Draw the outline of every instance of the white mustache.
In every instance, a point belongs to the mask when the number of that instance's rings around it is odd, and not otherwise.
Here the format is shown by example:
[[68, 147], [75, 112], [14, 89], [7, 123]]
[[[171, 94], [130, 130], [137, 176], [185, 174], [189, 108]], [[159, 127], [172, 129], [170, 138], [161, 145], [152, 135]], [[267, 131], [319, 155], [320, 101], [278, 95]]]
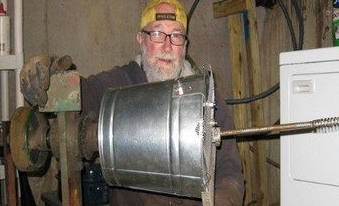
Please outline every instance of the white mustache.
[[159, 59], [174, 60], [175, 60], [175, 58], [173, 54], [165, 53], [161, 53], [163, 54], [159, 54], [155, 55], [155, 58]]

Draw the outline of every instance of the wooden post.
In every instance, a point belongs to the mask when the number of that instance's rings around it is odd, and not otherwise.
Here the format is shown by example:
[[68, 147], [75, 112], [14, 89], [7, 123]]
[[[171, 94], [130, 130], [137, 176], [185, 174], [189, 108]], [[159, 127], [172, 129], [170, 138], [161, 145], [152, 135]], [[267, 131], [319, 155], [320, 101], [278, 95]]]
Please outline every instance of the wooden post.
[[[244, 48], [242, 40], [241, 14], [239, 14], [229, 16], [228, 21], [228, 27], [229, 37], [231, 41], [230, 47], [231, 55], [231, 67], [233, 87], [233, 94], [234, 98], [239, 98], [243, 97], [245, 93], [244, 62]], [[245, 205], [253, 201], [252, 192], [252, 178], [250, 173], [252, 165], [252, 161], [250, 157], [249, 142], [242, 142], [238, 144], [239, 151], [242, 158], [242, 163], [244, 172], [246, 193], [245, 194]], [[248, 126], [247, 122], [247, 109], [246, 105], [242, 104], [240, 105], [235, 105], [233, 108], [234, 118], [234, 122], [235, 128], [244, 128]]]
[[3, 132], [3, 140], [4, 156], [5, 176], [6, 190], [7, 206], [17, 206], [18, 204], [16, 185], [16, 171], [13, 160], [12, 159], [10, 149], [8, 144], [9, 127], [10, 123], [8, 121], [4, 121], [2, 122]]
[[[255, 1], [253, 0], [246, 0], [246, 6], [248, 11], [249, 19], [249, 29], [250, 33], [248, 41], [246, 43], [249, 49], [247, 53], [249, 54], [247, 59], [249, 72], [248, 71], [250, 82], [249, 86], [250, 90], [250, 95], [258, 94], [258, 93], [262, 92], [262, 88], [261, 84], [262, 80], [260, 59], [259, 52], [259, 42], [257, 24], [257, 19]], [[257, 140], [253, 142], [255, 161], [255, 170], [257, 185], [259, 190], [256, 194], [257, 205], [264, 206], [269, 206], [269, 200], [268, 181], [266, 161], [266, 145], [265, 140]], [[263, 108], [263, 104], [262, 100], [258, 100], [251, 103], [251, 112], [252, 126], [258, 126], [265, 125], [264, 115]]]
[[[76, 112], [58, 112], [58, 127], [60, 135], [60, 161], [61, 175], [62, 197], [62, 206], [82, 206], [82, 199], [81, 176], [82, 162], [79, 154], [77, 136], [78, 130], [73, 128], [72, 124], [78, 120], [76, 116]], [[73, 125], [77, 125], [76, 123]]]
[[[248, 71], [249, 83], [248, 83], [250, 95], [261, 93], [262, 90], [261, 85], [261, 71], [259, 49], [259, 44], [255, 0], [225, 0], [213, 4], [214, 16], [216, 18], [224, 17], [229, 15], [229, 26], [230, 44], [233, 87], [233, 96], [236, 98], [244, 97], [245, 89], [244, 72], [243, 68], [247, 65]], [[250, 154], [250, 142], [238, 143], [239, 149], [242, 159], [243, 166], [246, 184], [246, 189], [245, 204], [254, 204], [260, 206], [269, 206], [269, 201], [268, 180], [266, 162], [266, 147], [264, 141], [253, 141], [254, 155]], [[251, 103], [251, 115], [252, 125], [246, 125], [248, 121], [248, 117], [246, 114], [246, 106], [242, 105], [234, 106], [234, 122], [236, 128], [250, 126], [258, 126], [265, 125], [262, 100]], [[239, 12], [248, 11], [249, 17], [249, 38], [245, 41], [247, 52], [242, 52], [242, 39], [244, 35], [242, 31], [242, 26]], [[247, 59], [244, 58], [247, 53]]]
[[228, 1], [223, 1], [217, 2], [213, 4], [214, 16], [214, 18], [216, 18], [228, 16], [232, 14], [238, 14], [242, 12], [247, 10], [246, 5], [246, 0], [226, 0]]

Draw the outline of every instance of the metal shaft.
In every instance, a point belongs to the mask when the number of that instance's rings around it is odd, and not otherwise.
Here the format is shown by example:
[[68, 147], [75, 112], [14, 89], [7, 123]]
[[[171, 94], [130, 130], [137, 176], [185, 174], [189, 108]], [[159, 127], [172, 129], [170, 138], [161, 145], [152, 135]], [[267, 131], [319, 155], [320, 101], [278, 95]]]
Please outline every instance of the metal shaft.
[[339, 117], [335, 117], [331, 118], [317, 119], [312, 121], [306, 122], [301, 122], [284, 124], [269, 126], [251, 128], [247, 128], [231, 130], [221, 131], [219, 135], [225, 137], [230, 136], [245, 136], [249, 135], [266, 134], [274, 132], [296, 131], [314, 129], [318, 132], [321, 132], [339, 131]]

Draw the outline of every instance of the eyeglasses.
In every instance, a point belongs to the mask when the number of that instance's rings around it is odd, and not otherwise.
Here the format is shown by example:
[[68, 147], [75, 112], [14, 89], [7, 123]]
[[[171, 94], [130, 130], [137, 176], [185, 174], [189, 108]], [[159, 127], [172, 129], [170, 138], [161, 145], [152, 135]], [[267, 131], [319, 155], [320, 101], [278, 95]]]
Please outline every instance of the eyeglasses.
[[171, 38], [170, 39], [171, 44], [178, 46], [183, 46], [187, 38], [185, 35], [178, 33], [167, 34], [163, 32], [159, 31], [148, 31], [142, 30], [141, 32], [148, 34], [150, 36], [150, 40], [157, 43], [161, 43], [165, 42], [167, 37]]

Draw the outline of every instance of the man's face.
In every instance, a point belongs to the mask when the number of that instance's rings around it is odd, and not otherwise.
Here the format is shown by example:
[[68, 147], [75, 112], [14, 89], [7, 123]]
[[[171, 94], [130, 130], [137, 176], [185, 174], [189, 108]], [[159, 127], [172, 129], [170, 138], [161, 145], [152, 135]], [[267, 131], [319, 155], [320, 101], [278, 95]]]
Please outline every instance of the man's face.
[[[141, 48], [142, 55], [143, 65], [150, 68], [155, 75], [159, 75], [158, 80], [164, 80], [174, 78], [178, 76], [183, 66], [183, 61], [185, 56], [186, 42], [184, 45], [180, 46], [173, 45], [170, 41], [169, 35], [164, 42], [160, 43], [154, 42], [150, 40], [150, 36], [148, 34], [139, 32], [137, 35], [137, 39]], [[185, 31], [183, 27], [179, 22], [167, 20], [163, 20], [161, 21], [155, 21], [147, 25], [144, 29], [146, 31], [158, 31], [163, 32], [167, 34], [171, 34], [176, 33], [185, 34]], [[167, 4], [167, 10], [164, 11], [160, 9], [159, 13], [165, 13], [169, 11], [169, 9], [174, 9]]]

